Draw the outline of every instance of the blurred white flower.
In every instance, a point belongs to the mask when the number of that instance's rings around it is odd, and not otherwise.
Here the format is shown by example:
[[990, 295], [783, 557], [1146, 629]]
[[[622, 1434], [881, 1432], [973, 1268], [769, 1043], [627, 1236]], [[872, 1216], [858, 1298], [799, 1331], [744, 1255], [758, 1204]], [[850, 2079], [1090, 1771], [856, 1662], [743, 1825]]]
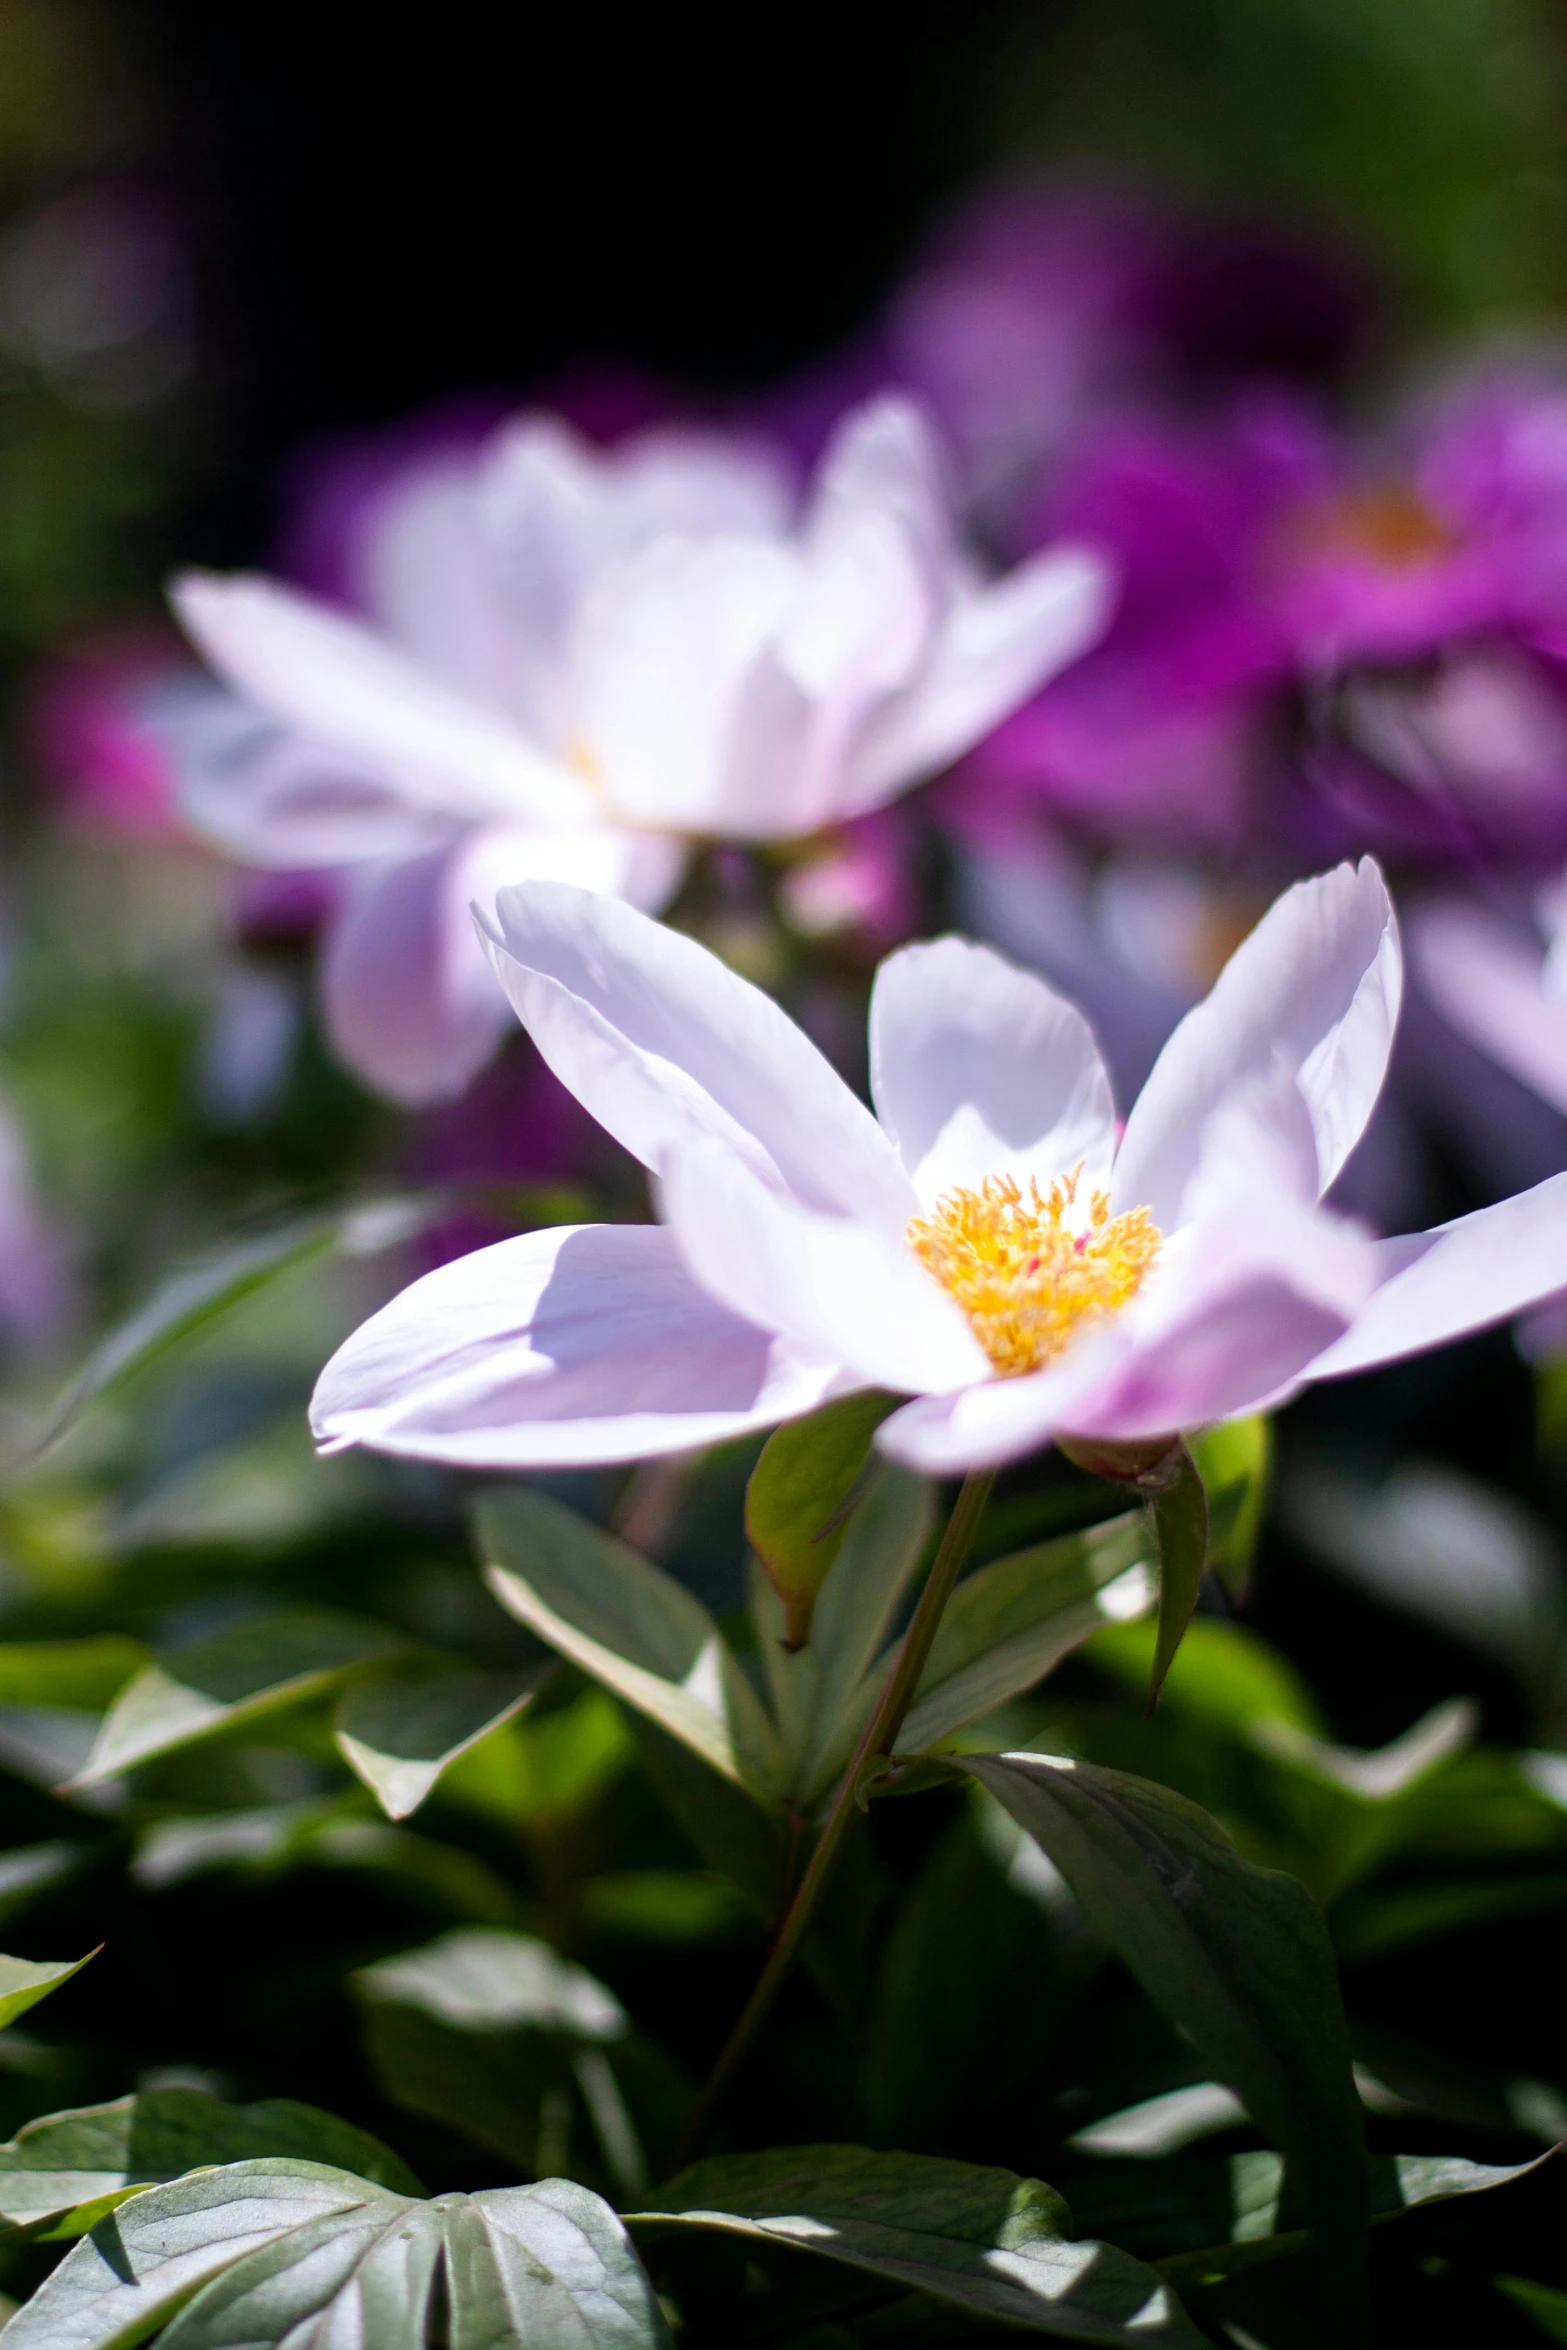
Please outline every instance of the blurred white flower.
[[909, 404], [883, 399], [845, 419], [798, 518], [779, 472], [749, 444], [709, 434], [658, 432], [597, 452], [548, 417], [523, 417], [474, 460], [446, 460], [421, 476], [385, 511], [367, 569], [368, 624], [259, 578], [187, 575], [173, 591], [185, 627], [230, 690], [189, 686], [160, 704], [190, 822], [239, 858], [280, 867], [352, 867], [352, 883], [326, 949], [327, 1024], [341, 1057], [391, 1096], [414, 1102], [458, 1093], [490, 1052], [506, 1015], [466, 914], [508, 881], [558, 878], [657, 908], [675, 887], [691, 841], [796, 838], [879, 807], [956, 757], [1088, 644], [1102, 621], [1108, 587], [1102, 566], [1082, 550], [1053, 550], [986, 584], [960, 549], [931, 431]]

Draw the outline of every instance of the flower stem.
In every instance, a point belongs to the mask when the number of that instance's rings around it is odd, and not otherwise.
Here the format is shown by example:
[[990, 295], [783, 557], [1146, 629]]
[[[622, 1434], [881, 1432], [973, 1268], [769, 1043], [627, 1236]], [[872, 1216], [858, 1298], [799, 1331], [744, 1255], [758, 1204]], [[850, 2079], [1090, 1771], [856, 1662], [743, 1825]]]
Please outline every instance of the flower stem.
[[787, 1974], [850, 1825], [865, 1767], [877, 1758], [890, 1755], [928, 1659], [939, 1623], [971, 1544], [994, 1481], [994, 1471], [970, 1471], [960, 1489], [924, 1587], [877, 1704], [839, 1784], [808, 1865], [774, 1939], [757, 1982], [689, 2118], [674, 2155], [671, 2168], [678, 2172], [694, 2158]]

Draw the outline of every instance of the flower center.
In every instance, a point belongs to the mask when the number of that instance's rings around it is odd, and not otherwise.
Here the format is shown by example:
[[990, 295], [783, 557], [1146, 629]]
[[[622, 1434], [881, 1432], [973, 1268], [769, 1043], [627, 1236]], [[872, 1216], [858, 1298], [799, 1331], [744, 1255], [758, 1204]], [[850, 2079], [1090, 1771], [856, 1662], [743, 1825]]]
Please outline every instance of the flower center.
[[1115, 1314], [1135, 1295], [1158, 1254], [1163, 1236], [1144, 1207], [1111, 1216], [1109, 1194], [1097, 1190], [1079, 1207], [1081, 1164], [1042, 1193], [1032, 1177], [1026, 1192], [1012, 1176], [989, 1176], [977, 1191], [959, 1186], [940, 1199], [930, 1215], [911, 1219], [906, 1236], [918, 1257], [964, 1309], [980, 1343], [1000, 1376], [1016, 1376], [1039, 1369], [1056, 1359], [1080, 1325]]
[[1453, 553], [1457, 543], [1453, 530], [1411, 490], [1395, 483], [1344, 493], [1326, 500], [1299, 521], [1296, 537], [1301, 550], [1309, 555], [1358, 557], [1382, 568], [1397, 571], [1418, 566]]

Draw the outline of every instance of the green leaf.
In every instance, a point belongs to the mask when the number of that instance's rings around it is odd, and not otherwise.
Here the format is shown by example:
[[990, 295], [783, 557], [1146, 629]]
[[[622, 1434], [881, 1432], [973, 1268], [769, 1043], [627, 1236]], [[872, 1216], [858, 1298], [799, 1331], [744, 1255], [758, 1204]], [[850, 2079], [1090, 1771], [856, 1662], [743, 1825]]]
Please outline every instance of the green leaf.
[[[1295, 1667], [1246, 1627], [1206, 1614], [1193, 1620], [1168, 1673], [1161, 1695], [1161, 1708], [1240, 1737], [1259, 1719], [1283, 1720], [1314, 1736], [1322, 1732], [1321, 1714]], [[1147, 1690], [1157, 1641], [1157, 1626], [1148, 1620], [1108, 1626], [1096, 1633], [1086, 1652], [1087, 1661], [1130, 1690]]]
[[602, 2052], [628, 2035], [628, 2020], [614, 1996], [592, 1976], [527, 1935], [467, 1928], [423, 1948], [362, 1970], [352, 1980], [362, 2005], [368, 2053], [389, 2095], [411, 2110], [444, 2121], [523, 2167], [540, 2173], [567, 2167], [574, 2116], [584, 2108], [611, 2177], [621, 2191], [641, 2189], [647, 2175], [633, 2126]]
[[383, 1628], [324, 1610], [298, 1609], [244, 1621], [176, 1651], [165, 1664], [148, 1665], [123, 1688], [103, 1721], [88, 1761], [70, 1785], [84, 1788], [143, 1762], [326, 1693], [362, 1666], [396, 1652], [403, 1644]]
[[524, 1819], [575, 1812], [594, 1802], [630, 1763], [635, 1744], [623, 1710], [604, 1689], [590, 1684], [566, 1705], [554, 1704], [547, 1713], [525, 1712], [511, 1717], [460, 1754], [442, 1780], [443, 1798], [483, 1812], [514, 1829]]
[[580, 1890], [580, 1908], [588, 1931], [609, 1937], [676, 1946], [726, 1940], [749, 1924], [749, 1911], [732, 1885], [720, 1874], [694, 1870], [640, 1869], [604, 1873], [585, 1880]]
[[766, 1802], [777, 1801], [786, 1773], [778, 1737], [765, 1709], [706, 1609], [682, 1585], [566, 1507], [528, 1488], [514, 1487], [489, 1492], [476, 1506], [476, 1535], [490, 1585], [505, 1607], [559, 1653], [691, 1747], [714, 1769]]
[[1168, 1482], [1161, 1481], [1148, 1503], [1159, 1561], [1158, 1630], [1148, 1698], [1151, 1710], [1194, 1611], [1208, 1553], [1208, 1506], [1202, 1478], [1183, 1442], [1175, 1447]]
[[0, 1922], [11, 1917], [27, 1906], [34, 1898], [83, 1867], [94, 1855], [95, 1847], [82, 1840], [62, 1839], [18, 1847], [0, 1854]]
[[40, 1450], [56, 1443], [90, 1405], [113, 1394], [262, 1289], [313, 1260], [336, 1251], [366, 1257], [410, 1240], [442, 1211], [444, 1202], [428, 1199], [394, 1198], [295, 1220], [271, 1232], [240, 1242], [174, 1274], [129, 1318], [100, 1343], [58, 1401], [39, 1440]]
[[1214, 2075], [1233, 2089], [1256, 2124], [1289, 2161], [1293, 2193], [1322, 2248], [1325, 2268], [1349, 2292], [1358, 2290], [1367, 2194], [1362, 2117], [1330, 1944], [1319, 1910], [1296, 1878], [1246, 1862], [1207, 1813], [1172, 1791], [1128, 1775], [1061, 1757], [1016, 1754], [966, 1758], [964, 1765], [1030, 1834], [1063, 1873], [1092, 1925], [1194, 2044]]
[[628, 2027], [624, 2012], [611, 1993], [587, 1971], [568, 1962], [537, 1938], [495, 1929], [471, 1928], [450, 1932], [429, 1945], [362, 1969], [353, 1977], [354, 1987], [365, 2000], [415, 2007], [460, 2030], [485, 2031], [523, 2026], [586, 2042], [606, 2042], [622, 2037]]
[[[1304, 2229], [1276, 2233], [1283, 2179], [1282, 2166], [1275, 2154], [1251, 2153], [1229, 2157], [1228, 2167], [1233, 2203], [1229, 2240], [1159, 2260], [1158, 2270], [1183, 2290], [1212, 2287], [1231, 2277], [1307, 2252], [1310, 2240]], [[1554, 2160], [1554, 2150], [1522, 2164], [1506, 2166], [1483, 2165], [1458, 2156], [1397, 2155], [1374, 2158], [1369, 2167], [1372, 2224], [1381, 2228], [1428, 2204], [1500, 2189], [1523, 2179]], [[1215, 2165], [1185, 2166], [1212, 2173]]]
[[119, 1635], [103, 1635], [77, 1641], [11, 1643], [0, 1646], [0, 1705], [93, 1710], [105, 1709], [130, 1678], [147, 1663], [147, 1649], [138, 1641]]
[[548, 1663], [519, 1673], [492, 1674], [462, 1670], [453, 1666], [418, 1664], [390, 1676], [356, 1681], [341, 1696], [333, 1722], [336, 1746], [391, 1819], [403, 1819], [419, 1808], [449, 1765], [523, 1708], [552, 1667]]
[[73, 1977], [98, 1953], [94, 1949], [75, 1962], [45, 1962], [0, 1955], [0, 2031], [8, 2028], [36, 2004]]
[[745, 1532], [784, 1608], [784, 1642], [791, 1650], [803, 1648], [810, 1637], [817, 1594], [842, 1545], [851, 1501], [866, 1471], [875, 1430], [895, 1406], [897, 1398], [870, 1389], [838, 1400], [779, 1428], [767, 1441], [746, 1490]]
[[421, 2350], [440, 2331], [463, 2350], [533, 2350], [552, 2342], [588, 2350], [661, 2350], [667, 2338], [655, 2299], [618, 2218], [598, 2197], [566, 2180], [417, 2202], [325, 2164], [271, 2157], [225, 2165], [137, 2194], [83, 2238], [9, 2325], [13, 2350], [130, 2350], [163, 2327], [162, 2350], [266, 2350], [310, 2339], [379, 2350]]
[[892, 1463], [876, 1470], [844, 1528], [841, 1546], [817, 1598], [813, 1637], [806, 1648], [791, 1652], [786, 1647], [782, 1601], [758, 1569], [753, 1571], [752, 1610], [773, 1709], [786, 1754], [789, 1791], [801, 1804], [814, 1804], [838, 1779], [884, 1679], [886, 1663], [880, 1652], [900, 1603], [925, 1551], [934, 1511], [929, 1483]]
[[1144, 1567], [1150, 1548], [1145, 1514], [1137, 1512], [993, 1562], [960, 1582], [947, 1607], [900, 1738], [900, 1750], [913, 1753], [928, 1748], [1034, 1683], [1106, 1622], [1119, 1622], [1151, 1605], [1152, 1589]]
[[118, 2202], [147, 2185], [173, 2180], [195, 2167], [271, 2155], [331, 2163], [402, 2193], [418, 2194], [418, 2182], [400, 2159], [366, 2132], [314, 2108], [283, 2099], [236, 2107], [193, 2088], [173, 2088], [136, 2093], [105, 2104], [52, 2114], [29, 2123], [0, 2152], [0, 2220], [53, 2238], [84, 2233]]
[[1206, 1493], [1208, 1513], [1208, 1562], [1238, 1601], [1246, 1595], [1265, 1508], [1273, 1454], [1272, 1423], [1265, 1415], [1253, 1415], [1222, 1423], [1187, 1441]]
[[[1498, 2292], [1533, 2321], [1545, 2340], [1567, 2344], [1567, 2291], [1524, 2278], [1504, 2274], [1496, 2276], [1494, 2283]], [[1559, 1373], [1564, 1367], [1559, 1364], [1551, 1367]]]
[[1203, 2341], [1166, 2285], [1146, 2266], [1106, 2244], [1073, 2241], [1068, 2206], [1050, 2187], [1003, 2170], [838, 2144], [721, 2158], [699, 2164], [670, 2183], [654, 2206], [631, 2216], [632, 2227], [706, 2229], [805, 2250], [991, 2318], [1072, 2341], [1125, 2345], [1170, 2344], [1197, 2350]]

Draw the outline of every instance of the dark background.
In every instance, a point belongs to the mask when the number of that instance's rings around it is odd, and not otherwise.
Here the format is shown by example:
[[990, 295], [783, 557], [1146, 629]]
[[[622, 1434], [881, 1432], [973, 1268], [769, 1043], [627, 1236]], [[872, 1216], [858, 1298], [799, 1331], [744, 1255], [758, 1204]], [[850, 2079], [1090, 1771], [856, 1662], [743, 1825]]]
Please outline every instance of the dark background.
[[307, 434], [385, 420], [460, 389], [506, 393], [583, 360], [636, 360], [654, 372], [716, 388], [763, 383], [853, 333], [875, 308], [936, 207], [984, 167], [991, 137], [991, 80], [1017, 11], [1004, 0], [872, 10], [812, 5], [733, 16], [456, 4], [411, 21], [384, 10], [286, 0], [276, 7], [150, 9], [144, 32], [172, 114], [166, 153], [189, 205], [224, 415], [224, 463], [198, 509], [204, 553], [249, 553], [276, 460]]

